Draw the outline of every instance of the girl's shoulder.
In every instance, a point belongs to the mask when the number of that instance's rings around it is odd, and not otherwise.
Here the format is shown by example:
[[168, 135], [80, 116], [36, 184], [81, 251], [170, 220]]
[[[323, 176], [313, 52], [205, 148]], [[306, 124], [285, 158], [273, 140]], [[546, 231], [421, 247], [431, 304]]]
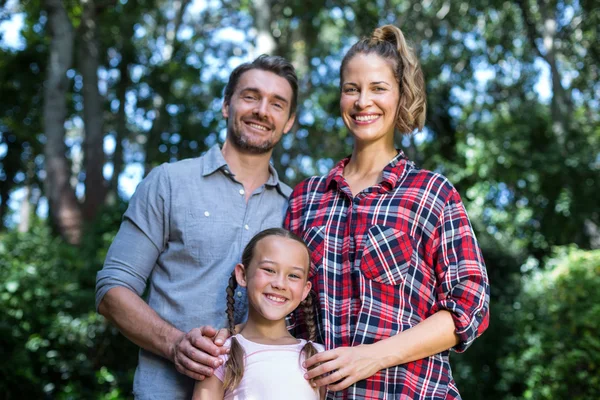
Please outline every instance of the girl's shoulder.
[[[310, 341], [310, 343], [314, 346], [318, 353], [319, 352], [323, 352], [325, 351], [325, 347], [322, 344]], [[297, 339], [301, 342], [299, 343], [302, 349], [307, 342], [307, 341], [303, 339]]]

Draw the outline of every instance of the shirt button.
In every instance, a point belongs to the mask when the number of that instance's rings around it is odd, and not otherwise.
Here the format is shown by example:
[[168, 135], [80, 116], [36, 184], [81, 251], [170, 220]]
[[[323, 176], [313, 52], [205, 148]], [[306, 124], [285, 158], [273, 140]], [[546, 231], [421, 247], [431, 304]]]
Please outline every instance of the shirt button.
[[249, 230], [249, 226], [247, 224], [244, 226], [245, 230]]
[[206, 217], [210, 216], [210, 213], [207, 211], [205, 211], [204, 214]]
[[244, 195], [245, 193], [244, 189], [240, 189], [239, 191], [240, 195]]
[[242, 292], [238, 291], [239, 292], [236, 292], [237, 297], [241, 297], [242, 296]]

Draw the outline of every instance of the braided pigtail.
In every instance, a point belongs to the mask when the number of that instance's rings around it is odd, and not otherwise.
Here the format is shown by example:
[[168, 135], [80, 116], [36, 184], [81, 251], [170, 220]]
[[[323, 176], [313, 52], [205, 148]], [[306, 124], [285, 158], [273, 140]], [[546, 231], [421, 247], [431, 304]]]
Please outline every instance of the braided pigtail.
[[[300, 361], [307, 359], [318, 353], [318, 352], [312, 342], [317, 340], [317, 330], [314, 306], [313, 303], [313, 293], [311, 290], [306, 298], [301, 302], [299, 306], [301, 309], [304, 316], [304, 322], [306, 325], [308, 333], [308, 341], [303, 347], [301, 353]], [[320, 364], [316, 364], [309, 369], [313, 369]]]
[[395, 127], [401, 133], [411, 133], [416, 129], [421, 130], [424, 126], [426, 115], [426, 96], [424, 76], [418, 59], [415, 52], [408, 44], [403, 33], [398, 27], [391, 25], [386, 25], [375, 29], [369, 38], [365, 38], [354, 44], [346, 54], [342, 62], [340, 72], [341, 78], [348, 62], [357, 54], [376, 54], [391, 62], [393, 71], [399, 86], [399, 105]]
[[227, 289], [227, 309], [228, 327], [231, 337], [229, 357], [225, 365], [225, 374], [223, 384], [225, 391], [233, 389], [238, 386], [242, 379], [244, 372], [244, 361], [245, 353], [243, 348], [234, 336], [236, 334], [235, 329], [234, 309], [235, 307], [235, 290], [238, 286], [234, 270], [231, 275]]

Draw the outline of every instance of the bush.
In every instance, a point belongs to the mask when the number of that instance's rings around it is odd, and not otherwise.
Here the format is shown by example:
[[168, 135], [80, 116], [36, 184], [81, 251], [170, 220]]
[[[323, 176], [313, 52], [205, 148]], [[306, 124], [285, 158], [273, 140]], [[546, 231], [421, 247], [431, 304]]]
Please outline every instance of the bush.
[[514, 398], [539, 399], [564, 399], [583, 400], [600, 398], [600, 304], [600, 250], [584, 251], [571, 248], [557, 250], [545, 269], [524, 279], [524, 289], [515, 303], [515, 309], [519, 310], [515, 317], [517, 335], [513, 340], [514, 350], [503, 361], [504, 375], [503, 379], [506, 386], [523, 386], [522, 395]]
[[80, 248], [74, 248], [53, 237], [45, 226], [36, 226], [28, 233], [9, 232], [0, 236], [0, 312], [3, 316], [0, 325], [0, 339], [2, 351], [0, 390], [7, 398], [88, 399], [125, 399], [131, 390], [133, 370], [137, 355], [136, 348], [125, 339], [100, 316], [94, 311], [94, 283], [96, 271], [101, 267], [106, 246], [94, 242], [110, 242], [113, 234], [88, 236], [87, 243]]

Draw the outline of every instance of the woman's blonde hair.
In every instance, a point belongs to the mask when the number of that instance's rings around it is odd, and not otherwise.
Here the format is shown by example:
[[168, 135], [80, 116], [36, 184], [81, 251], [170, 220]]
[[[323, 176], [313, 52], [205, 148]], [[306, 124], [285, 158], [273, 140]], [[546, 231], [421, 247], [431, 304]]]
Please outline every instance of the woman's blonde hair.
[[[243, 377], [244, 371], [244, 363], [245, 353], [243, 348], [235, 337], [235, 322], [234, 318], [235, 300], [235, 291], [238, 286], [234, 271], [230, 277], [228, 286], [226, 291], [227, 295], [227, 309], [228, 327], [231, 338], [229, 357], [225, 365], [225, 374], [223, 384], [225, 391], [235, 389], [240, 383]], [[313, 303], [312, 290], [306, 298], [297, 306], [302, 310], [309, 337], [301, 352], [301, 358], [307, 359], [316, 354], [317, 350], [311, 342], [316, 340], [317, 332], [315, 313]], [[310, 258], [310, 251], [302, 239], [293, 233], [283, 228], [272, 228], [260, 232], [252, 238], [246, 246], [242, 254], [242, 263], [247, 269], [252, 261], [257, 243], [262, 239], [269, 236], [275, 236], [282, 237], [294, 240], [302, 244], [305, 248]]]
[[424, 126], [426, 115], [426, 95], [424, 77], [420, 64], [413, 49], [408, 45], [402, 32], [399, 28], [393, 25], [385, 25], [374, 30], [370, 37], [362, 39], [353, 45], [343, 58], [340, 70], [340, 85], [343, 85], [343, 76], [346, 65], [353, 57], [359, 54], [376, 54], [392, 63], [392, 69], [399, 86], [399, 106], [396, 124], [396, 129], [401, 133], [411, 133], [416, 129], [421, 130]]

